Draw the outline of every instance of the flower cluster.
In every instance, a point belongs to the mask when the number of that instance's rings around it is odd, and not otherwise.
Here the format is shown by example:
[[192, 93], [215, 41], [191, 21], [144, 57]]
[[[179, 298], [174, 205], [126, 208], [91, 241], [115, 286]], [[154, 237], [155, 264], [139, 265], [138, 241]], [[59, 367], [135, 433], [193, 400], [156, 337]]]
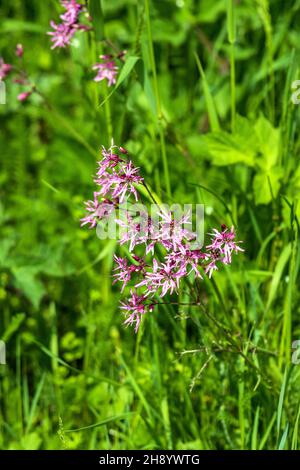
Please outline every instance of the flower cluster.
[[[120, 245], [127, 243], [131, 259], [114, 256], [116, 265], [113, 272], [114, 284], [118, 281], [122, 283], [121, 292], [125, 291], [126, 285], [131, 284], [129, 299], [121, 302], [121, 308], [125, 314], [125, 324], [134, 326], [136, 333], [146, 312], [151, 312], [161, 298], [178, 292], [181, 279], [191, 275], [201, 280], [206, 274], [210, 278], [213, 272], [218, 269], [219, 264], [230, 264], [232, 260], [232, 254], [243, 250], [235, 240], [235, 231], [222, 224], [221, 231], [213, 229], [210, 244], [203, 248], [196, 245], [197, 234], [191, 230], [192, 222], [190, 212], [178, 215], [173, 211], [159, 205], [155, 217], [150, 217], [147, 210], [140, 209], [138, 216], [131, 214], [126, 204], [125, 210], [120, 210], [120, 218], [115, 218], [115, 222], [119, 225], [121, 234], [119, 241]], [[132, 196], [135, 202], [139, 201], [138, 185], [144, 185], [144, 189], [149, 190], [139, 173], [139, 169], [128, 159], [127, 151], [121, 147], [113, 145], [107, 150], [102, 147], [102, 158], [94, 181], [98, 185], [98, 189], [94, 194], [94, 198], [86, 203], [87, 215], [81, 221], [82, 225], [89, 224], [91, 228], [95, 227], [102, 219], [111, 213], [112, 209], [121, 208], [121, 204], [129, 201]]]
[[97, 63], [93, 66], [93, 70], [97, 70], [97, 74], [94, 79], [94, 81], [98, 82], [106, 79], [108, 83], [108, 86], [113, 86], [116, 82], [116, 78], [118, 71], [118, 67], [116, 64], [116, 59], [122, 59], [126, 52], [127, 51], [122, 51], [116, 56], [108, 54], [104, 55], [100, 55], [101, 62]]
[[112, 143], [111, 147], [107, 150], [102, 146], [102, 158], [98, 165], [98, 170], [94, 179], [98, 190], [94, 192], [93, 199], [86, 202], [87, 215], [81, 221], [81, 225], [89, 224], [90, 228], [94, 228], [98, 222], [110, 214], [114, 208], [123, 202], [132, 194], [138, 201], [138, 194], [135, 185], [143, 183], [143, 179], [139, 174], [139, 169], [133, 165], [132, 161], [128, 161], [124, 158], [127, 153], [127, 151], [121, 147], [118, 147]]
[[84, 6], [75, 0], [61, 0], [61, 4], [65, 11], [62, 15], [60, 15], [61, 22], [57, 24], [53, 21], [49, 22], [54, 31], [46, 33], [51, 36], [52, 45], [51, 49], [59, 48], [63, 48], [69, 45], [76, 31], [80, 30], [85, 31], [90, 28], [89, 27], [81, 23], [79, 18], [81, 13], [84, 11]]
[[22, 44], [17, 44], [15, 50], [15, 54], [18, 60], [19, 60], [19, 64], [16, 66], [4, 62], [3, 58], [0, 58], [0, 80], [6, 79], [8, 75], [13, 74], [14, 76], [12, 82], [26, 87], [28, 89], [22, 91], [18, 94], [17, 99], [21, 102], [25, 101], [32, 94], [34, 90], [34, 86], [30, 81], [26, 72], [23, 67], [21, 67], [23, 55], [24, 53], [24, 49]]
[[[83, 31], [87, 31], [93, 28], [80, 22], [80, 16], [83, 12], [87, 12], [86, 7], [75, 0], [60, 0], [61, 4], [65, 11], [62, 15], [60, 15], [61, 22], [57, 24], [52, 20], [50, 24], [53, 30], [46, 33], [51, 37], [52, 45], [51, 49], [59, 48], [63, 48], [70, 45], [72, 39], [76, 31], [80, 30]], [[94, 81], [99, 82], [105, 80], [107, 80], [109, 86], [115, 85], [119, 67], [118, 68], [116, 61], [118, 59], [122, 60], [127, 51], [122, 51], [114, 55], [110, 54], [100, 55], [101, 61], [93, 65], [92, 69], [97, 71]], [[117, 49], [108, 40], [107, 42], [115, 49]], [[87, 18], [90, 20], [93, 18], [89, 17]]]

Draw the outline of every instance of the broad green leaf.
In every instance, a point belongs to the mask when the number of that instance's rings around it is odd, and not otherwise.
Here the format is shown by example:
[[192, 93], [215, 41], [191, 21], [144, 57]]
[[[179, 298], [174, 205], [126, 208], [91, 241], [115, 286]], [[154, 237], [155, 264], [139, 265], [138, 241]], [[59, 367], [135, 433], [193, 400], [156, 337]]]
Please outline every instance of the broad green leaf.
[[200, 1], [197, 9], [198, 13], [196, 18], [199, 20], [201, 24], [206, 23], [215, 23], [219, 17], [225, 13], [226, 9], [226, 3], [222, 1], [219, 1], [211, 2], [211, 0], [202, 0]]
[[279, 167], [274, 167], [267, 171], [262, 171], [257, 173], [254, 178], [253, 182], [253, 186], [255, 201], [256, 205], [263, 204], [267, 204], [272, 201], [272, 197], [276, 198], [278, 194], [280, 187], [280, 181], [283, 175], [283, 170]]
[[19, 268], [14, 268], [12, 271], [15, 277], [15, 284], [31, 302], [35, 308], [38, 308], [41, 300], [46, 291], [42, 283], [36, 276], [36, 271], [34, 268], [26, 267], [21, 267]]
[[9, 252], [12, 247], [13, 247], [14, 243], [15, 243], [13, 239], [8, 239], [3, 239], [0, 243], [0, 267], [7, 267], [10, 265], [9, 260]]
[[164, 42], [169, 43], [176, 47], [180, 46], [186, 40], [186, 36], [187, 32], [186, 28], [178, 28], [178, 24], [174, 22], [170, 21], [170, 19], [163, 19], [160, 18], [153, 20], [153, 40], [156, 42], [160, 43], [160, 44]]
[[258, 139], [258, 144], [261, 156], [257, 161], [259, 166], [264, 169], [268, 170], [276, 165], [279, 153], [280, 147], [280, 133], [279, 129], [274, 128], [271, 124], [265, 117], [261, 115], [255, 124], [255, 133]]
[[26, 450], [37, 450], [41, 447], [42, 439], [38, 432], [33, 432], [26, 435], [25, 435], [21, 438], [20, 443], [21, 449]]
[[254, 166], [255, 162], [255, 154], [254, 150], [247, 146], [247, 142], [244, 142], [225, 132], [219, 132], [210, 134], [204, 137], [204, 140], [214, 164], [222, 166], [225, 165], [230, 165], [238, 163], [243, 163], [249, 166]]
[[259, 151], [259, 147], [256, 134], [254, 130], [253, 125], [248, 119], [240, 115], [236, 115], [235, 130], [234, 137], [235, 141], [239, 143], [239, 145], [243, 148], [245, 147], [252, 150], [250, 151], [255, 154]]

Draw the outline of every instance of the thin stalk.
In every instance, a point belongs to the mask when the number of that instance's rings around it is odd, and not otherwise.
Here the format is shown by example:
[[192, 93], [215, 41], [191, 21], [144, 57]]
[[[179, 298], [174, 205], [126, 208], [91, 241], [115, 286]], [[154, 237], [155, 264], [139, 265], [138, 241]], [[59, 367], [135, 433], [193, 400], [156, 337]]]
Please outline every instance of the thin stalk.
[[232, 132], [234, 131], [235, 127], [236, 107], [236, 103], [235, 76], [235, 48], [234, 44], [231, 44], [230, 49], [230, 65], [231, 75], [230, 79], [231, 85], [231, 126]]
[[[105, 118], [107, 134], [107, 135], [109, 146], [113, 137], [112, 121], [111, 116], [110, 100], [108, 99], [109, 95], [109, 92], [107, 84], [105, 84], [104, 99], [104, 104]], [[100, 43], [99, 48], [100, 54], [103, 54], [103, 50], [102, 43]]]
[[153, 45], [153, 41], [151, 27], [150, 11], [149, 0], [145, 0], [146, 21], [147, 25], [147, 29], [149, 48], [150, 62], [151, 70], [153, 78], [153, 84], [156, 103], [156, 109], [158, 124], [160, 140], [161, 150], [164, 172], [166, 187], [167, 194], [170, 199], [171, 195], [171, 191], [169, 172], [167, 156], [165, 139], [163, 127], [163, 117], [160, 97], [158, 83], [156, 65]]
[[236, 105], [236, 100], [235, 77], [235, 42], [236, 38], [235, 25], [235, 18], [233, 0], [227, 0], [227, 23], [228, 37], [228, 41], [230, 45], [230, 77], [231, 99], [231, 129], [233, 133], [235, 127]]

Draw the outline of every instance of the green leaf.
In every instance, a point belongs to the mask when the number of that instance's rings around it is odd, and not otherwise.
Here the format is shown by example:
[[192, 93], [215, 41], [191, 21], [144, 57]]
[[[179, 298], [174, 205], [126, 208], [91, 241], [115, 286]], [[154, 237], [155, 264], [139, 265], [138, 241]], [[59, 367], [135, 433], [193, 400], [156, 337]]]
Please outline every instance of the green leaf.
[[255, 160], [255, 153], [252, 148], [247, 145], [247, 142], [233, 136], [225, 132], [220, 131], [215, 133], [209, 134], [204, 137], [204, 141], [207, 146], [209, 153], [212, 158], [214, 164], [222, 166], [226, 165], [230, 165], [238, 163], [243, 163], [249, 166], [254, 166]]
[[130, 412], [122, 414], [113, 416], [105, 419], [100, 422], [95, 423], [90, 425], [75, 429], [68, 429], [64, 431], [65, 433], [76, 432], [91, 429], [95, 428], [100, 427], [118, 420], [122, 420], [126, 418], [135, 414], [135, 413]]
[[40, 280], [36, 278], [36, 271], [34, 268], [26, 267], [21, 267], [19, 268], [14, 268], [12, 271], [15, 277], [15, 284], [31, 302], [35, 308], [38, 308], [41, 300], [46, 291], [45, 290], [44, 286]]
[[46, 32], [44, 27], [36, 22], [32, 22], [13, 19], [7, 19], [1, 22], [1, 33], [3, 34], [19, 32], [25, 32], [36, 33], [41, 34]]
[[32, 426], [35, 415], [37, 409], [37, 405], [44, 385], [45, 377], [45, 373], [43, 373], [36, 390], [32, 403], [27, 423], [26, 428], [26, 434], [28, 434]]
[[251, 441], [251, 450], [257, 450], [258, 434], [258, 428], [260, 411], [260, 407], [258, 406], [256, 409], [252, 434]]
[[264, 434], [260, 441], [259, 448], [259, 450], [262, 450], [264, 447], [267, 441], [272, 429], [276, 419], [276, 413], [274, 413]]
[[213, 131], [218, 131], [220, 128], [218, 117], [213, 97], [210, 91], [210, 89], [207, 81], [206, 76], [199, 58], [197, 54], [195, 52], [195, 57], [198, 69], [199, 69], [200, 75], [202, 79], [204, 93], [206, 102], [207, 110], [209, 117], [210, 124]]
[[277, 294], [277, 290], [283, 274], [284, 269], [290, 257], [291, 253], [291, 245], [289, 242], [282, 251], [276, 265], [272, 281], [270, 288], [267, 305], [267, 309], [268, 311]]
[[92, 18], [92, 22], [94, 27], [95, 37], [96, 41], [101, 41], [104, 37], [104, 20], [102, 6], [101, 0], [89, 0], [89, 11]]
[[262, 169], [268, 170], [276, 165], [278, 159], [280, 146], [280, 133], [279, 129], [274, 128], [270, 122], [263, 116], [261, 115], [255, 124], [255, 133], [258, 139], [258, 146], [260, 151], [262, 155], [258, 160], [258, 164]]
[[42, 440], [41, 436], [36, 432], [32, 432], [27, 435], [23, 436], [20, 441], [20, 448], [23, 450], [38, 450], [40, 447]]
[[277, 411], [277, 432], [278, 436], [281, 428], [281, 421], [283, 409], [284, 402], [286, 391], [288, 380], [287, 368], [286, 367], [284, 374], [282, 383], [280, 393]]
[[135, 65], [139, 59], [139, 57], [135, 56], [131, 56], [129, 57], [128, 57], [120, 73], [116, 84], [116, 88], [118, 88], [121, 84], [128, 76], [131, 72]]
[[229, 43], [233, 44], [235, 41], [236, 31], [235, 18], [235, 11], [233, 3], [233, 0], [227, 0], [227, 23], [228, 39]]
[[25, 315], [24, 313], [20, 313], [15, 315], [11, 318], [10, 323], [4, 332], [1, 338], [4, 342], [7, 342], [16, 331], [17, 331], [24, 320], [25, 319]]
[[119, 87], [122, 83], [129, 75], [132, 70], [139, 59], [140, 58], [135, 56], [131, 56], [129, 57], [128, 57], [120, 73], [116, 84], [114, 88], [100, 104], [99, 107], [102, 107], [105, 103], [114, 93]]
[[10, 266], [10, 263], [9, 252], [14, 245], [15, 243], [13, 239], [11, 238], [5, 238], [7, 239], [3, 239], [0, 243], [0, 267], [6, 267]]
[[284, 450], [285, 445], [287, 440], [289, 427], [289, 423], [287, 423], [285, 430], [282, 436], [281, 440], [279, 444], [278, 450]]
[[254, 178], [253, 182], [253, 186], [255, 201], [256, 205], [263, 204], [267, 204], [271, 202], [273, 197], [275, 198], [278, 194], [280, 187], [280, 181], [283, 175], [283, 169], [279, 167], [274, 167], [267, 171], [262, 171], [257, 173]]

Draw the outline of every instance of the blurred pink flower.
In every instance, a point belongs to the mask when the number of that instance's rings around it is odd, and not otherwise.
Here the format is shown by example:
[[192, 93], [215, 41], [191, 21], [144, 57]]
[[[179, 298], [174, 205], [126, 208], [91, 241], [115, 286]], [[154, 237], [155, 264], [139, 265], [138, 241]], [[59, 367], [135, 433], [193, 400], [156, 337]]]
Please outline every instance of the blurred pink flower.
[[17, 97], [17, 99], [21, 102], [23, 102], [27, 100], [28, 98], [32, 93], [32, 91], [29, 91], [25, 92], [21, 92]]
[[[116, 78], [118, 70], [118, 66], [116, 64], [114, 60], [106, 59], [101, 63], [97, 63], [93, 66], [93, 70], [97, 70], [97, 74], [95, 78], [94, 77], [94, 81], [98, 82], [104, 80], [105, 78], [108, 82], [108, 86], [113, 86], [116, 82]], [[109, 57], [107, 56], [100, 56], [100, 58]]]
[[62, 22], [57, 25], [54, 21], [50, 21], [50, 24], [54, 31], [46, 33], [51, 36], [51, 40], [53, 43], [51, 49], [55, 49], [57, 47], [63, 48], [69, 45], [74, 35], [77, 30], [82, 30], [84, 31], [90, 29], [89, 27], [79, 22], [79, 14], [84, 10], [84, 6], [75, 0], [61, 0], [62, 7], [66, 10], [64, 14], [60, 15]]
[[0, 59], [0, 80], [3, 80], [11, 71], [13, 67], [12, 66], [12, 65], [5, 63], [3, 59], [1, 57]]
[[51, 21], [50, 24], [54, 31], [48, 32], [47, 34], [51, 36], [51, 40], [53, 43], [51, 49], [53, 49], [57, 47], [64, 47], [70, 44], [70, 42], [76, 30], [72, 28], [67, 24], [63, 23], [57, 24], [53, 21]]
[[16, 56], [20, 58], [22, 57], [24, 52], [23, 45], [21, 44], [17, 44], [16, 47], [16, 51], [15, 49]]
[[100, 220], [108, 216], [114, 211], [115, 205], [114, 201], [106, 199], [99, 202], [99, 198], [100, 192], [94, 192], [94, 196], [93, 200], [88, 200], [90, 201], [85, 202], [87, 213], [85, 217], [81, 219], [81, 226], [88, 224], [90, 225], [90, 228], [94, 228]]
[[84, 6], [80, 4], [75, 0], [62, 0], [61, 2], [62, 6], [66, 9], [66, 12], [60, 16], [64, 23], [69, 24], [67, 25], [72, 25], [78, 21], [78, 16], [83, 7]]

